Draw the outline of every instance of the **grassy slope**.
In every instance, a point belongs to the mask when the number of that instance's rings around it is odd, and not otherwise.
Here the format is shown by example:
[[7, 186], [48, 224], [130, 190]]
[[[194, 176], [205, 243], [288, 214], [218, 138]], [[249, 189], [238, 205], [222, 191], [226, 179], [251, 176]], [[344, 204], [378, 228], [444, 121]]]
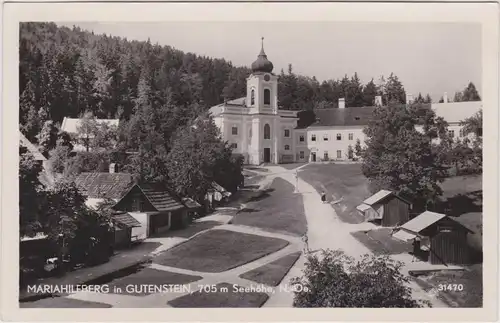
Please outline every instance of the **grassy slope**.
[[163, 265], [203, 272], [220, 272], [228, 270], [282, 249], [288, 245], [288, 241], [272, 238], [223, 230], [215, 229], [199, 235], [186, 242], [164, 252], [155, 258], [153, 262]]
[[275, 178], [269, 189], [259, 196], [251, 199], [241, 211], [233, 218], [230, 223], [256, 227], [272, 231], [281, 232], [298, 235], [302, 235], [306, 232], [307, 224], [302, 199], [297, 197], [293, 192], [295, 186], [280, 178]]
[[361, 172], [361, 165], [357, 164], [311, 164], [301, 169], [299, 176], [314, 187], [319, 192], [325, 190], [329, 201], [335, 201], [343, 198], [342, 202], [334, 206], [335, 210], [341, 219], [348, 223], [360, 223], [364, 220], [358, 213], [355, 208], [365, 199], [370, 195], [366, 179]]

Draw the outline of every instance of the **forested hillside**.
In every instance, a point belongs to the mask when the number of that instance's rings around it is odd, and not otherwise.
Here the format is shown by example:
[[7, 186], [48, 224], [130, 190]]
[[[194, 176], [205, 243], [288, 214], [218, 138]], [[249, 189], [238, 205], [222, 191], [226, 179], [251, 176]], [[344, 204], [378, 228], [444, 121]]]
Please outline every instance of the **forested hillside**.
[[[227, 99], [245, 96], [246, 78], [251, 71], [246, 67], [236, 67], [226, 60], [201, 56], [145, 41], [134, 41], [106, 35], [98, 35], [76, 28], [59, 27], [53, 23], [21, 23], [20, 30], [20, 118], [21, 129], [30, 140], [37, 141], [36, 137], [46, 120], [61, 122], [64, 117], [78, 117], [89, 111], [98, 118], [118, 118], [126, 121], [145, 104], [150, 104], [156, 109], [165, 109], [175, 124]], [[387, 98], [405, 102], [404, 88], [396, 76], [391, 74], [386, 80], [382, 79], [376, 84], [373, 80], [363, 86], [356, 74], [351, 77], [346, 76], [339, 80], [329, 80], [319, 83], [316, 79], [294, 74], [290, 65], [287, 71], [274, 71], [280, 74], [279, 93], [280, 106], [284, 109], [302, 110], [335, 106], [339, 97], [345, 97], [347, 106], [373, 105], [374, 96], [387, 90]]]

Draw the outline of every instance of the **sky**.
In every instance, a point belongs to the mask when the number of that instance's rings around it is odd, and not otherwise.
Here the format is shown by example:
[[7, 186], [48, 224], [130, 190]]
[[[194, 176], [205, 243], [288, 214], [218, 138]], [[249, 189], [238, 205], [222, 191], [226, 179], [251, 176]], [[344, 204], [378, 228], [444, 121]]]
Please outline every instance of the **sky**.
[[250, 66], [260, 51], [262, 36], [266, 54], [275, 67], [273, 72], [278, 73], [290, 63], [295, 73], [316, 78], [320, 81], [341, 78], [346, 74], [350, 77], [356, 72], [364, 84], [372, 79], [378, 80], [382, 74], [387, 77], [392, 71], [401, 80], [407, 93], [416, 95], [420, 92], [424, 95], [428, 93], [437, 101], [446, 91], [451, 98], [456, 91], [463, 90], [471, 80], [481, 94], [481, 28], [480, 24], [454, 23], [403, 23], [377, 22], [371, 23], [349, 22], [213, 22], [107, 23], [75, 22], [60, 24], [70, 27], [74, 25], [96, 33], [122, 37], [131, 40], [150, 40], [161, 45], [168, 45], [185, 52], [190, 52], [215, 58], [223, 58], [238, 66]]

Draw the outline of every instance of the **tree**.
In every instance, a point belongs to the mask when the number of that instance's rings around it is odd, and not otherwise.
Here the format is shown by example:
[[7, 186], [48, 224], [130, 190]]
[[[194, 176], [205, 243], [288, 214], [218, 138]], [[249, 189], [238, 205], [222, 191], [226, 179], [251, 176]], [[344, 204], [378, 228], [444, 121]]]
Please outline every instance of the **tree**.
[[397, 76], [391, 73], [387, 80], [385, 84], [385, 95], [387, 104], [393, 103], [406, 104], [406, 94], [404, 88], [402, 84], [399, 80]]
[[416, 308], [426, 306], [430, 307], [430, 303], [425, 301], [412, 299], [412, 291], [408, 284], [410, 279], [401, 273], [403, 263], [394, 261], [387, 256], [371, 256], [366, 255], [356, 263], [353, 258], [347, 256], [341, 251], [325, 250], [321, 256], [308, 255], [303, 276], [294, 278], [292, 282], [302, 287], [295, 287], [293, 306], [298, 307], [333, 307], [356, 308]]
[[[433, 147], [432, 141], [437, 132], [443, 132], [443, 126], [427, 108], [424, 116], [417, 116], [416, 113], [422, 109], [405, 109], [395, 104], [375, 109], [374, 117], [363, 131], [367, 135], [366, 146], [362, 153], [363, 164], [362, 168], [363, 174], [368, 178], [372, 192], [382, 189], [392, 190], [414, 202], [415, 209], [424, 210], [429, 203], [436, 201], [437, 197], [443, 193], [439, 185], [446, 175], [443, 155]], [[423, 122], [424, 134], [416, 130], [417, 122]], [[438, 123], [440, 131], [436, 130]]]
[[20, 160], [19, 167], [19, 204], [20, 236], [32, 236], [41, 230], [42, 224], [40, 220], [40, 207], [41, 199], [43, 199], [43, 186], [39, 180], [39, 175], [42, 170], [42, 165], [36, 161], [26, 148], [20, 146], [19, 153]]
[[355, 154], [357, 158], [360, 158], [362, 156], [363, 148], [362, 150], [360, 139], [357, 139], [356, 142], [354, 149], [354, 154]]
[[39, 146], [42, 153], [47, 157], [49, 151], [55, 148], [57, 144], [58, 134], [59, 131], [52, 120], [47, 120], [44, 124], [41, 131], [37, 136]]
[[374, 104], [375, 98], [378, 94], [377, 91], [377, 87], [374, 82], [373, 77], [370, 82], [369, 81], [363, 89], [363, 105], [368, 106], [373, 106]]
[[49, 164], [52, 172], [59, 174], [66, 174], [65, 170], [68, 170], [68, 166], [71, 162], [71, 151], [69, 147], [64, 145], [58, 144], [54, 149], [49, 152]]
[[471, 117], [467, 118], [460, 123], [462, 127], [462, 133], [465, 137], [471, 134], [474, 136], [470, 142], [468, 138], [464, 138], [468, 140], [464, 144], [470, 148], [469, 153], [467, 156], [468, 164], [470, 168], [470, 171], [478, 173], [482, 172], [482, 166], [483, 156], [482, 143], [483, 121], [483, 113], [481, 109]]
[[472, 82], [469, 82], [469, 83], [462, 93], [462, 101], [479, 101], [482, 99], [481, 98], [475, 86]]
[[[188, 196], [200, 202], [204, 199], [205, 195], [211, 186], [213, 181], [223, 180], [226, 185], [230, 177], [236, 178], [238, 182], [241, 181], [241, 160], [231, 161], [231, 151], [226, 142], [221, 141], [219, 131], [212, 118], [208, 117], [198, 119], [192, 124], [178, 130], [174, 137], [172, 149], [167, 156], [168, 179], [171, 187], [175, 188], [177, 194], [181, 196]], [[236, 174], [239, 170], [240, 174]]]
[[92, 141], [96, 134], [98, 130], [98, 125], [97, 121], [91, 112], [86, 112], [81, 120], [80, 118], [80, 123], [77, 127], [77, 141], [85, 147], [86, 151], [89, 151], [92, 145]]

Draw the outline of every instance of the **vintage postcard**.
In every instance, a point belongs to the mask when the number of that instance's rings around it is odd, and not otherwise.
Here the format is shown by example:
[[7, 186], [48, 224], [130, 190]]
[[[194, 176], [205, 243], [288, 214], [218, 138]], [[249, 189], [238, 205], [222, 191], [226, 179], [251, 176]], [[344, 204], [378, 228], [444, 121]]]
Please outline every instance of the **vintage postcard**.
[[394, 320], [398, 321], [495, 320], [498, 309], [498, 161], [499, 18], [496, 4], [476, 3], [9, 3], [4, 5], [3, 54], [2, 235], [2, 316], [9, 320], [84, 320], [239, 321]]

